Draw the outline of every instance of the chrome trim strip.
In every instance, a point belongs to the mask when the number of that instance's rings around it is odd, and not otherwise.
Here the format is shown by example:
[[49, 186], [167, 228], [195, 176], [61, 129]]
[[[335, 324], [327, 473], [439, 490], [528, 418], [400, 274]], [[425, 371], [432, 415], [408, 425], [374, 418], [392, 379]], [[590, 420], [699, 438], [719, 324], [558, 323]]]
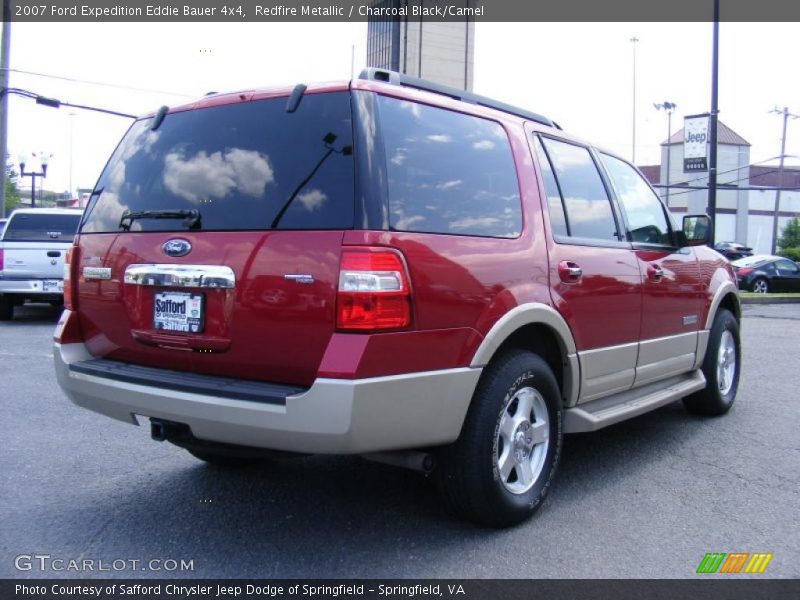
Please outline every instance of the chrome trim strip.
[[226, 266], [208, 265], [145, 264], [131, 264], [126, 268], [124, 276], [124, 283], [134, 285], [174, 287], [203, 288], [217, 288], [230, 289], [235, 287], [235, 275], [232, 269]]
[[84, 279], [99, 280], [110, 280], [111, 278], [112, 272], [111, 268], [103, 267], [83, 267], [82, 272]]
[[309, 274], [286, 274], [282, 276], [284, 280], [294, 281], [301, 284], [312, 284], [316, 281], [313, 276]]

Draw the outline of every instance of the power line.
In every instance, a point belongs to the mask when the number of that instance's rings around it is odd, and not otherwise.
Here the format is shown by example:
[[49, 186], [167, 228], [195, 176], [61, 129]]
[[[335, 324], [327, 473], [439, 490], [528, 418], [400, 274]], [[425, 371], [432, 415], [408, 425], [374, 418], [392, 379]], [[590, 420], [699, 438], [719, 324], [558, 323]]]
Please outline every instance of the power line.
[[[748, 169], [753, 166], [759, 165], [779, 158], [780, 157], [772, 157], [760, 161], [754, 162], [744, 166], [738, 167], [724, 171], [718, 172], [718, 176], [737, 171]], [[681, 182], [676, 183], [675, 185], [687, 185], [699, 180], [707, 179], [707, 175], [705, 175]], [[741, 181], [744, 179], [740, 179], [736, 181]], [[760, 176], [764, 174], [760, 174], [756, 176]]]
[[136, 91], [184, 97], [189, 98], [194, 98], [197, 96], [175, 92], [129, 86], [118, 84], [74, 78], [69, 77], [10, 68], [6, 71], [17, 73], [46, 78], [78, 83]]
[[[732, 181], [719, 184], [718, 189], [721, 191], [740, 191], [753, 188], [727, 187], [733, 184], [749, 179], [749, 174], [748, 176]], [[685, 191], [675, 192], [671, 192], [672, 197], [690, 193], [696, 190], [708, 189], [708, 186], [693, 186], [689, 189], [685, 189], [687, 184], [676, 184], [670, 187], [675, 188], [675, 187], [683, 189]], [[779, 171], [779, 169], [775, 168], [758, 175], [765, 175]], [[777, 187], [773, 188], [764, 187], [763, 189], [768, 190], [772, 189], [775, 190], [782, 189]], [[800, 191], [800, 190], [793, 188], [788, 188], [784, 191]], [[660, 185], [656, 187], [660, 188], [665, 187]]]
[[0, 95], [13, 94], [35, 100], [37, 104], [54, 108], [58, 108], [64, 106], [108, 114], [127, 118], [136, 119], [136, 115], [129, 114], [111, 110], [85, 105], [75, 104], [51, 98], [45, 97], [30, 91], [22, 89], [10, 88], [0, 89]]

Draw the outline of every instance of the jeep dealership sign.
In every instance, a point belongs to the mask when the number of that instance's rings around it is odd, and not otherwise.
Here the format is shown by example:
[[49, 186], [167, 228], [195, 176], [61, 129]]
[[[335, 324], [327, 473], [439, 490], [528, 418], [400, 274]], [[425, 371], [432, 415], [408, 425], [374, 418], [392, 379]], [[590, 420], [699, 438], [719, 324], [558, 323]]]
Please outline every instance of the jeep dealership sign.
[[707, 159], [709, 114], [686, 116], [684, 122], [684, 172], [708, 171]]

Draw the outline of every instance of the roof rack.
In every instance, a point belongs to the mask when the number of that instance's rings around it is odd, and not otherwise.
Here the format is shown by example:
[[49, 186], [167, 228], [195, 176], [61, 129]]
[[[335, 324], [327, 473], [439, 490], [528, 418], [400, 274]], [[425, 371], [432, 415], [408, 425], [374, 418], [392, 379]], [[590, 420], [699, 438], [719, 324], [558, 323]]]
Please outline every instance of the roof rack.
[[423, 90], [446, 96], [461, 101], [491, 108], [543, 124], [554, 128], [561, 129], [556, 123], [548, 118], [533, 112], [483, 96], [423, 79], [414, 77], [394, 71], [376, 68], [366, 68], [359, 74], [359, 79], [383, 82], [391, 84]]

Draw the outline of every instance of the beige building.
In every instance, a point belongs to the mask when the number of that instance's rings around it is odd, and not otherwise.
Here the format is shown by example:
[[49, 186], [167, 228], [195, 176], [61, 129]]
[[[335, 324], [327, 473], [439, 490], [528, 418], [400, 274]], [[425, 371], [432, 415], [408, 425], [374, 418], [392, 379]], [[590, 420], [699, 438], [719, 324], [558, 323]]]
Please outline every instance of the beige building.
[[[455, 21], [421, 21], [406, 17], [370, 17], [368, 24], [367, 66], [392, 70], [472, 92], [473, 82], [474, 42], [475, 23], [471, 20]], [[409, 8], [410, 0], [377, 0], [372, 6], [388, 8], [397, 11]], [[462, 1], [467, 6], [470, 0]]]
[[[755, 167], [750, 165], [750, 143], [722, 122], [718, 122], [717, 211], [715, 241], [735, 241], [751, 246], [757, 254], [770, 254], [777, 182], [773, 172], [777, 167]], [[669, 182], [669, 194], [663, 186], [656, 189], [668, 204], [671, 211], [679, 217], [683, 214], [706, 214], [708, 201], [708, 172], [683, 172], [684, 132], [682, 128], [661, 145], [661, 165], [640, 168], [653, 184], [664, 185]], [[800, 192], [792, 185], [794, 178], [788, 175], [784, 179], [780, 202], [778, 226], [779, 233], [790, 219], [800, 215]], [[667, 165], [669, 161], [669, 175], [667, 179]]]

